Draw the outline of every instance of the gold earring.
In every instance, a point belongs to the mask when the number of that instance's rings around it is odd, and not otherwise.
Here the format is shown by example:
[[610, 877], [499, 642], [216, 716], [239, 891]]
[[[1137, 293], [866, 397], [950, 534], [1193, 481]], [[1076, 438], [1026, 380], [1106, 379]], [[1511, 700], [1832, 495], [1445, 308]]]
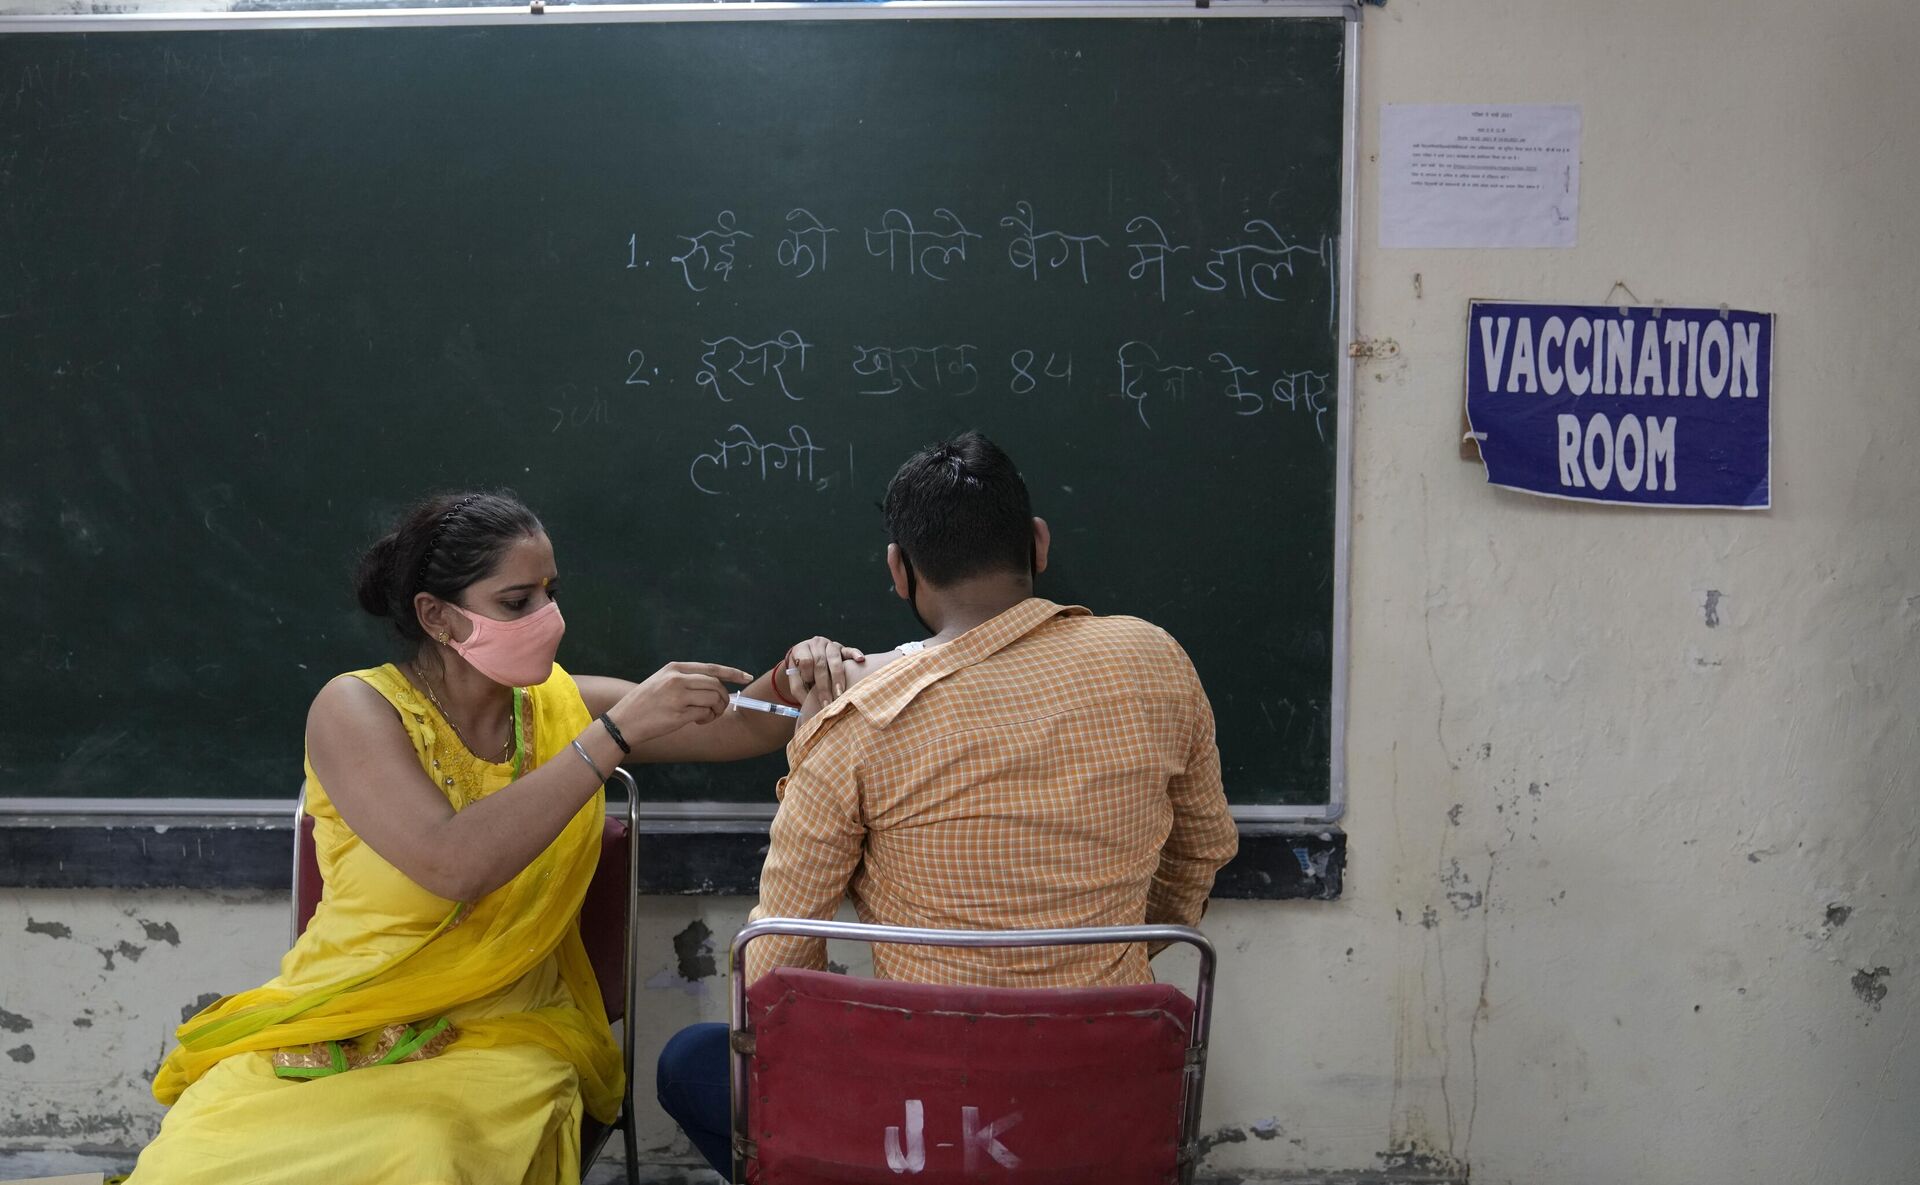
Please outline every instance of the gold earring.
[[450, 633], [443, 631], [438, 636], [437, 641], [444, 645], [450, 640]]

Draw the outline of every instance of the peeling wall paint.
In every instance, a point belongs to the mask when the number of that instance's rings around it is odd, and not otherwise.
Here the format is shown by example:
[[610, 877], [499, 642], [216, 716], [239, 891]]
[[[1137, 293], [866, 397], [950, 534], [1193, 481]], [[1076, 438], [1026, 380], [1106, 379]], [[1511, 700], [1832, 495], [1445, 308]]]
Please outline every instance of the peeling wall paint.
[[[149, 1082], [185, 1011], [196, 1010], [209, 982], [240, 988], [274, 975], [286, 934], [285, 894], [6, 890], [0, 896], [0, 1026], [31, 1041], [8, 1040], [0, 1068], [0, 1151], [52, 1148], [117, 1155], [129, 1153], [150, 1137], [161, 1112], [149, 1096]], [[183, 928], [169, 918], [194, 918]]]
[[696, 919], [673, 938], [673, 947], [679, 977], [689, 981], [696, 981], [712, 976], [716, 973], [712, 930], [702, 921]]
[[[207, 1007], [231, 992], [210, 991], [200, 993], [193, 1001], [182, 1006], [180, 1010], [180, 1020], [183, 1025]], [[75, 1023], [79, 1025], [80, 1021], [76, 1019]]]
[[[1335, 902], [1215, 902], [1205, 924], [1223, 954], [1205, 1120], [1210, 1171], [1227, 1181], [1318, 1174], [1335, 1180], [1537, 1185], [1911, 1180], [1920, 1156], [1916, 959], [1920, 941], [1920, 556], [1912, 509], [1918, 504], [1920, 242], [1908, 207], [1920, 177], [1920, 77], [1909, 68], [1920, 10], [1902, 0], [1708, 0], [1680, 7], [1656, 0], [1399, 0], [1366, 12], [1360, 133], [1367, 158], [1383, 102], [1579, 102], [1585, 115], [1580, 246], [1568, 251], [1377, 251], [1377, 178], [1362, 167], [1358, 332], [1399, 348], [1358, 368], [1354, 453], [1349, 852], [1345, 897]], [[1647, 301], [1733, 303], [1779, 313], [1774, 512], [1660, 514], [1558, 505], [1494, 491], [1456, 452], [1467, 299], [1596, 300], [1620, 278]], [[0, 891], [0, 1003], [8, 1048], [32, 1047], [32, 1062], [0, 1057], [0, 1147], [136, 1148], [158, 1121], [146, 1084], [181, 1018], [208, 996], [270, 977], [286, 931], [282, 896]], [[653, 1050], [685, 1023], [725, 1018], [723, 951], [751, 902], [694, 897], [648, 900], [640, 917], [641, 1049]], [[686, 1144], [643, 1104], [641, 1144], [659, 1164], [692, 1163]], [[1172, 951], [1155, 965], [1168, 981], [1190, 982], [1191, 956]], [[858, 975], [871, 968], [863, 951], [835, 947], [832, 958]]]
[[149, 941], [153, 943], [164, 942], [169, 945], [176, 946], [180, 945], [180, 937], [176, 928], [171, 922], [156, 923], [142, 918], [140, 924]]
[[1855, 995], [1875, 1011], [1879, 1011], [1890, 990], [1886, 980], [1890, 974], [1889, 967], [1881, 966], [1872, 970], [1860, 969], [1851, 978], [1851, 985]]

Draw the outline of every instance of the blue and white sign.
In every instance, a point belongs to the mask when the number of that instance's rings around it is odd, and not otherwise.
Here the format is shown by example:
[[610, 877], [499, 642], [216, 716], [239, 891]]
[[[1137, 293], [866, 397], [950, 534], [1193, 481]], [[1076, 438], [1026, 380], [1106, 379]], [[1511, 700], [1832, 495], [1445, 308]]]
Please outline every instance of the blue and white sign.
[[1773, 315], [1720, 309], [1552, 305], [1478, 300], [1470, 305], [1466, 411], [1491, 483], [1544, 496], [1630, 505], [1762, 509], [1770, 507], [1770, 429]]

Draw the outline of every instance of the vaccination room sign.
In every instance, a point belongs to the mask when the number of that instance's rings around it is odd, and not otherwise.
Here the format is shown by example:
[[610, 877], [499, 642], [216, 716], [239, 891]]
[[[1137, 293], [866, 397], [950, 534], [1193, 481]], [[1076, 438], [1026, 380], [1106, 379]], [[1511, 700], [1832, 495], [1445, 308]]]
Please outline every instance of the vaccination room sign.
[[1717, 308], [1574, 306], [1475, 300], [1470, 306], [1466, 394], [1467, 417], [1492, 484], [1540, 495], [1585, 501], [1668, 507], [1762, 509], [1770, 507], [1772, 315]]

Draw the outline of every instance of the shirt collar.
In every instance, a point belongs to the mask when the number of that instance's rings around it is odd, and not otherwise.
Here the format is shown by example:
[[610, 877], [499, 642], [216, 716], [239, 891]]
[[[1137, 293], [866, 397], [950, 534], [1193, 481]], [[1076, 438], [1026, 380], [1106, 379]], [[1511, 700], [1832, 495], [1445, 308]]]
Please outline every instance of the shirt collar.
[[803, 752], [805, 739], [827, 720], [855, 709], [877, 727], [885, 727], [928, 686], [994, 655], [1057, 617], [1091, 615], [1088, 609], [1078, 606], [1063, 606], [1037, 596], [1025, 600], [949, 642], [900, 659], [858, 683], [809, 722], [793, 740]]

